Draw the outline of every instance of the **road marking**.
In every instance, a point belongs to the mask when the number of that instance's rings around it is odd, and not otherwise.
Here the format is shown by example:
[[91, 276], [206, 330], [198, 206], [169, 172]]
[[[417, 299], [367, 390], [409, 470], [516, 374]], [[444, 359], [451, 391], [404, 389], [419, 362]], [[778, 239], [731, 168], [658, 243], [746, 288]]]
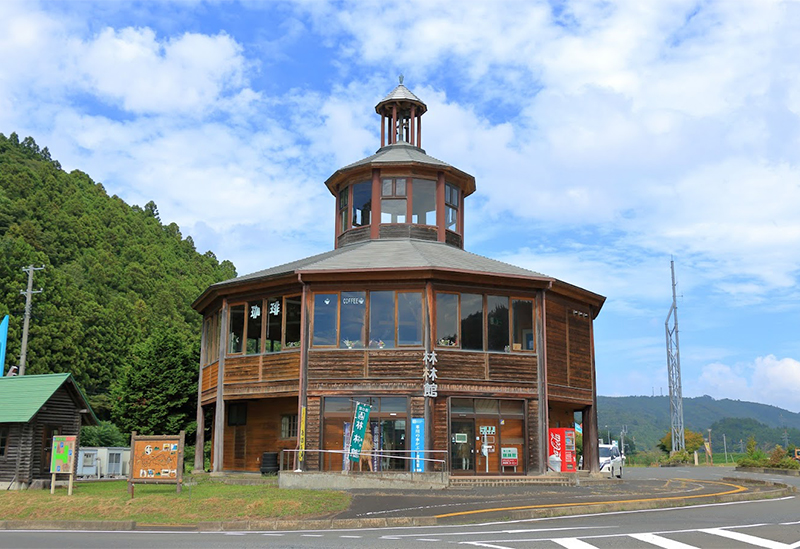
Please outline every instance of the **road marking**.
[[323, 537], [323, 534], [302, 534], [303, 537]]
[[629, 537], [666, 549], [699, 549], [696, 547], [650, 533], [642, 533], [640, 534], [628, 534]]
[[361, 539], [362, 536], [348, 535], [342, 535], [339, 537], [343, 538], [352, 539]]
[[506, 546], [501, 546], [483, 542], [460, 542], [463, 544], [472, 545], [478, 547], [482, 547], [490, 549], [514, 549]]
[[501, 512], [519, 510], [548, 509], [570, 507], [585, 507], [615, 504], [643, 502], [666, 501], [683, 500], [701, 498], [708, 498], [739, 493], [749, 491], [746, 487], [726, 482], [708, 481], [709, 480], [699, 481], [692, 479], [679, 479], [671, 479], [673, 480], [714, 484], [732, 487], [734, 489], [710, 494], [701, 494], [652, 498], [648, 498], [625, 500], [618, 500], [595, 502], [580, 502], [523, 506], [495, 508], [455, 512], [446, 514], [436, 515], [435, 518], [445, 518], [495, 512]]
[[739, 541], [767, 549], [787, 549], [791, 546], [787, 544], [750, 535], [738, 532], [735, 532], [719, 528], [714, 528], [710, 529], [700, 529], [699, 531], [706, 533], [723, 537]]
[[596, 547], [592, 545], [577, 538], [560, 538], [558, 539], [553, 539], [552, 541], [561, 546], [567, 549], [596, 549]]
[[416, 541], [431, 542], [437, 542], [441, 541], [440, 539], [428, 538], [417, 538]]

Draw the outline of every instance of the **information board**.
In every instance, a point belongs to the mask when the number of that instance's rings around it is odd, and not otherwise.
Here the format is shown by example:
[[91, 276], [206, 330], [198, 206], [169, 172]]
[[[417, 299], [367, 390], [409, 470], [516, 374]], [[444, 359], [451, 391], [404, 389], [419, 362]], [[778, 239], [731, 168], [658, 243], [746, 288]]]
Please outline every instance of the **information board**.
[[177, 435], [155, 436], [140, 436], [134, 431], [131, 437], [131, 459], [129, 485], [153, 483], [176, 484], [179, 492], [181, 488], [183, 465], [184, 430]]
[[52, 449], [50, 469], [50, 473], [73, 473], [77, 436], [53, 436]]

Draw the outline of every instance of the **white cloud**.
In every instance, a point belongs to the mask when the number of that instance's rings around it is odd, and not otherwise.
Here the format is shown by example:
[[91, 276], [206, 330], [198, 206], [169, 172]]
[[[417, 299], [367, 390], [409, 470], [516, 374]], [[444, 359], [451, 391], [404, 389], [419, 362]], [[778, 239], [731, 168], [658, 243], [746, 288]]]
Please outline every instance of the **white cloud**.
[[800, 361], [790, 358], [780, 359], [773, 355], [758, 357], [751, 363], [730, 366], [722, 363], [712, 363], [704, 367], [700, 377], [701, 389], [720, 398], [730, 398], [767, 403], [796, 412], [800, 412]]

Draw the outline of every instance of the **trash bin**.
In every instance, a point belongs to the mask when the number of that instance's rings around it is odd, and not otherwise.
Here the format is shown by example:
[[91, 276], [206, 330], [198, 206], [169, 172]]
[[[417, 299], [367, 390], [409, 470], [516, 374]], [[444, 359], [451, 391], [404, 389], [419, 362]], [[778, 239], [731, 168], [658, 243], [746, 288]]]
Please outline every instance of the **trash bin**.
[[551, 454], [548, 459], [549, 468], [556, 472], [561, 472], [561, 466], [562, 462], [560, 458], [557, 454]]
[[279, 471], [278, 458], [278, 452], [265, 452], [262, 454], [260, 470], [262, 474], [274, 474]]

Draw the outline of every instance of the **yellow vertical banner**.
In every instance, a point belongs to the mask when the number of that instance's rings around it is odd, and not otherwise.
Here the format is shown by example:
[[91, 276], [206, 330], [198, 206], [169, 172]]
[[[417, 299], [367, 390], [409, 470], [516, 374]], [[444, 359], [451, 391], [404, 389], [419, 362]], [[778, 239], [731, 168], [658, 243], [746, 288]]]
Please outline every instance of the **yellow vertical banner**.
[[304, 454], [306, 442], [306, 408], [304, 405], [301, 409], [300, 434], [300, 444], [298, 460], [299, 462], [303, 462], [304, 458]]

